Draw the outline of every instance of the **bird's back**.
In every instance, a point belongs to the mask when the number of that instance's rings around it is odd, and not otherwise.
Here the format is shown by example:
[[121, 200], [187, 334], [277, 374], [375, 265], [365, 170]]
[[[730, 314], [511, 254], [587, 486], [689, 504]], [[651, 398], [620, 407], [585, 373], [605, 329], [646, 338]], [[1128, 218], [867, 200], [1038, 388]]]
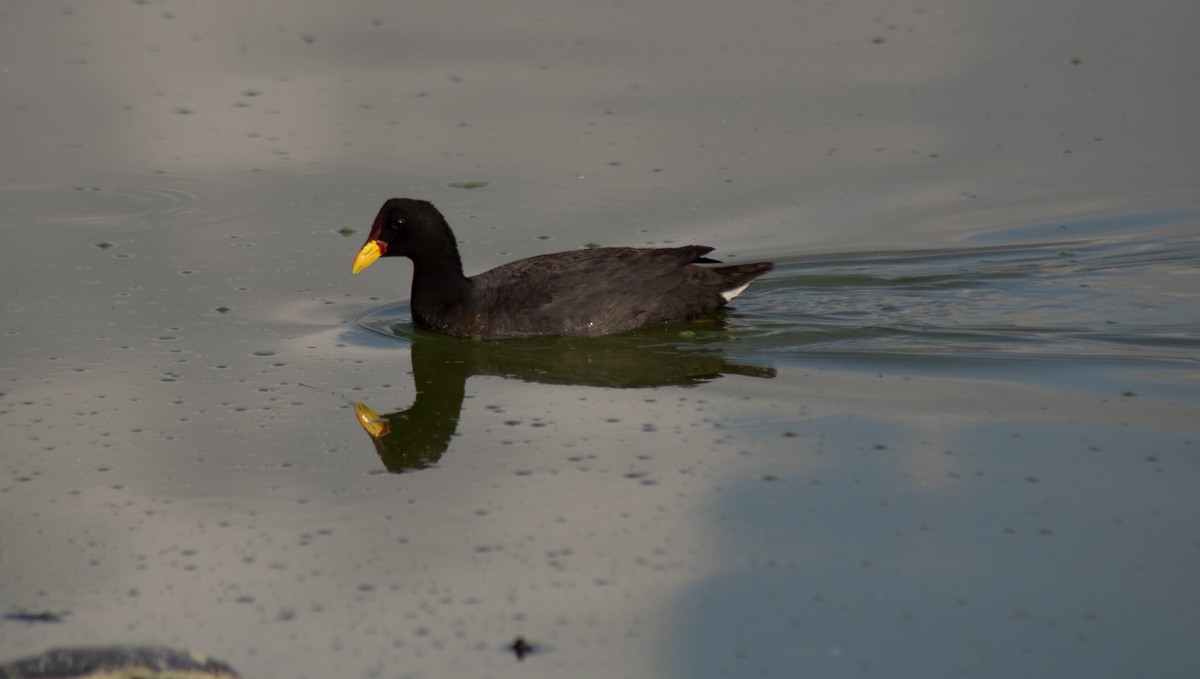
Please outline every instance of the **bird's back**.
[[623, 332], [642, 327], [703, 316], [725, 305], [727, 299], [721, 294], [738, 290], [772, 267], [769, 262], [713, 268], [694, 265], [713, 249], [699, 245], [674, 248], [600, 248], [541, 255], [506, 264], [471, 278], [470, 292], [451, 318], [420, 320], [447, 334], [490, 339], [540, 335], [599, 335]]

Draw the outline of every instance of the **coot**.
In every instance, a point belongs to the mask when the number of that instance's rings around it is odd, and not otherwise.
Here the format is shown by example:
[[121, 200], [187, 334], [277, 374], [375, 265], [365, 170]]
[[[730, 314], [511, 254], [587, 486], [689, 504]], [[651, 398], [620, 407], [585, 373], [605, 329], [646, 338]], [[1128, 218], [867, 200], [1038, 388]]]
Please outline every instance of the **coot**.
[[381, 207], [367, 239], [354, 260], [353, 273], [359, 273], [380, 257], [406, 256], [415, 264], [410, 305], [416, 324], [446, 335], [483, 339], [499, 339], [545, 335], [594, 336], [624, 332], [643, 327], [703, 316], [720, 308], [749, 285], [752, 280], [774, 267], [768, 262], [716, 267], [696, 266], [720, 262], [703, 257], [714, 248], [696, 245], [668, 248], [607, 247], [546, 254], [516, 261], [469, 278], [464, 275], [455, 238], [443, 215], [428, 201], [393, 197]]

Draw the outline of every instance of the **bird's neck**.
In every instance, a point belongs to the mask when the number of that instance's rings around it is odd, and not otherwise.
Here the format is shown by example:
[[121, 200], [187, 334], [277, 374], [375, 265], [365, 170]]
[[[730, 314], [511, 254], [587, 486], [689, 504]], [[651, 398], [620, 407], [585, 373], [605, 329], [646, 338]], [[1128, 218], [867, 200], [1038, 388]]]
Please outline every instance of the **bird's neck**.
[[438, 256], [424, 256], [413, 259], [414, 269], [412, 289], [412, 302], [414, 311], [427, 314], [450, 308], [460, 304], [468, 297], [473, 283], [463, 274], [461, 260], [455, 246], [451, 243], [448, 249], [444, 249]]

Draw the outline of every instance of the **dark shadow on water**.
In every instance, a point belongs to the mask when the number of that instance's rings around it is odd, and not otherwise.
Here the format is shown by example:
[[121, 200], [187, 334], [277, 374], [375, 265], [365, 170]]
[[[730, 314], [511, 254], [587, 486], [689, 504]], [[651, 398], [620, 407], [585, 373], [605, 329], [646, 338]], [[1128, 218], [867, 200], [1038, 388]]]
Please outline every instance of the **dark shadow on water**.
[[356, 417], [370, 436], [388, 472], [397, 473], [433, 466], [448, 449], [457, 427], [469, 377], [477, 375], [504, 377], [534, 383], [612, 388], [686, 387], [705, 383], [729, 374], [766, 378], [776, 376], [772, 368], [729, 362], [722, 351], [704, 347], [724, 334], [724, 322], [721, 317], [612, 337], [590, 338], [542, 338], [486, 342], [445, 337], [417, 329], [406, 323], [392, 324], [379, 319], [390, 310], [382, 310], [360, 321], [360, 325], [377, 333], [411, 343], [412, 370], [416, 391], [414, 403], [407, 409], [380, 416], [364, 404], [355, 404]]

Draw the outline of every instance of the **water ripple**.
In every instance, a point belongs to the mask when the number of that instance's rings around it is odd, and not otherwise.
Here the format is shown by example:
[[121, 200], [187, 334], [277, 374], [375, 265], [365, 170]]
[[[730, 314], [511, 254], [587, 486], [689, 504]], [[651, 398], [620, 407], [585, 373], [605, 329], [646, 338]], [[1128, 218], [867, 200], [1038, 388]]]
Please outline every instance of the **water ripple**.
[[[854, 252], [786, 263], [769, 279], [739, 300], [736, 318], [758, 330], [754, 343], [775, 352], [851, 351], [1041, 355], [1068, 358], [1125, 358], [1195, 361], [1200, 354], [1200, 317], [1197, 293], [1200, 283], [1200, 210], [1160, 213], [1112, 217], [999, 231], [982, 235], [972, 241], [999, 243], [910, 252]], [[1021, 233], [1022, 239], [1010, 238], [1009, 230]]]
[[191, 226], [231, 219], [236, 213], [235, 202], [221, 199], [221, 195], [229, 195], [229, 185], [211, 180], [171, 175], [156, 176], [149, 181], [139, 178], [137, 186], [57, 185], [13, 186], [0, 188], [0, 195], [5, 205], [4, 215], [0, 215], [0, 224], [79, 227], [152, 227], [185, 222]]

